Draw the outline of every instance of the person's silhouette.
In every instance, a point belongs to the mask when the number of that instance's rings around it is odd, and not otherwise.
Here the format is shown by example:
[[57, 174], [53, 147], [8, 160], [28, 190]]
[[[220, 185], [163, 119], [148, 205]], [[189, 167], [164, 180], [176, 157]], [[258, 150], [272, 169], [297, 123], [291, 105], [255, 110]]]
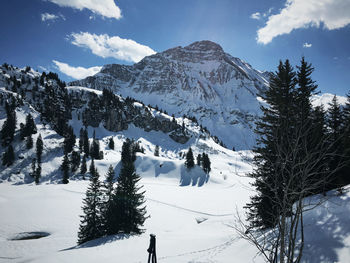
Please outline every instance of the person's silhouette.
[[156, 236], [154, 234], [150, 234], [150, 244], [148, 249], [147, 250], [148, 254], [149, 252], [148, 263], [157, 263], [156, 252]]

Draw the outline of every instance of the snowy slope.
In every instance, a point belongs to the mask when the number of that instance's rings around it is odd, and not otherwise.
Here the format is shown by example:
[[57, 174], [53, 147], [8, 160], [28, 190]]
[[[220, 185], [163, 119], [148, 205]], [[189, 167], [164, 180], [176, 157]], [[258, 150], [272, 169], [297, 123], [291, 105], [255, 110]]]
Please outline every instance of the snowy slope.
[[[157, 234], [157, 253], [159, 262], [177, 263], [182, 262], [264, 262], [260, 256], [256, 257], [256, 249], [245, 241], [240, 239], [230, 226], [234, 224], [235, 209], [242, 213], [242, 208], [250, 195], [248, 178], [229, 173], [226, 179], [200, 187], [179, 187], [170, 172], [157, 177], [147, 173], [141, 181], [146, 191], [146, 200], [147, 210], [150, 217], [145, 224], [146, 232], [139, 236], [111, 236], [88, 242], [80, 246], [76, 246], [78, 228], [82, 202], [88, 181], [71, 182], [67, 185], [56, 185], [52, 184], [15, 186], [7, 184], [0, 184], [0, 209], [7, 212], [0, 217], [0, 262], [125, 262], [129, 263], [146, 262], [150, 233]], [[350, 212], [350, 192], [340, 197], [333, 192], [328, 192], [329, 199], [319, 207], [306, 213], [304, 219], [305, 223], [306, 243], [303, 262], [313, 263], [350, 262], [350, 230], [347, 217]], [[10, 240], [24, 232], [44, 232], [50, 234], [46, 237], [33, 240]], [[220, 178], [220, 172], [226, 171], [228, 160], [236, 157], [220, 154], [222, 171], [215, 169], [212, 176]], [[159, 164], [165, 160], [152, 157], [153, 164]], [[143, 161], [138, 160], [138, 171], [140, 171], [140, 165]], [[240, 172], [247, 172], [247, 168], [240, 168]]]
[[[334, 94], [326, 93], [323, 94], [319, 95], [314, 95], [311, 99], [312, 104], [314, 107], [323, 105], [324, 109], [327, 110], [328, 110], [330, 102], [331, 103], [334, 96]], [[347, 100], [347, 98], [343, 96], [337, 96], [338, 103], [341, 105], [345, 105]]]

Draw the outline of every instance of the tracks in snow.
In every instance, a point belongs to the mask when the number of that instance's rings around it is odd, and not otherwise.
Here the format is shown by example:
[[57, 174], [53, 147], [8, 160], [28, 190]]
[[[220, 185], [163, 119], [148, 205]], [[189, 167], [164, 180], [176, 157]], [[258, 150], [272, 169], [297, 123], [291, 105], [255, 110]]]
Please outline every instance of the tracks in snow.
[[233, 213], [221, 214], [215, 214], [203, 212], [190, 209], [182, 207], [172, 204], [171, 204], [157, 200], [149, 198], [146, 199], [148, 200], [157, 203], [165, 205], [171, 207], [186, 211], [202, 215], [210, 216], [215, 217], [222, 217], [235, 215]]
[[219, 254], [229, 247], [234, 243], [235, 243], [238, 238], [239, 237], [234, 237], [236, 238], [232, 238], [225, 242], [216, 246], [205, 249], [188, 252], [170, 256], [159, 257], [159, 261], [173, 258], [182, 257], [186, 256], [193, 257], [190, 261], [190, 259], [186, 259], [189, 263], [202, 262], [208, 262], [206, 263], [213, 262], [217, 262], [215, 259], [218, 254]]

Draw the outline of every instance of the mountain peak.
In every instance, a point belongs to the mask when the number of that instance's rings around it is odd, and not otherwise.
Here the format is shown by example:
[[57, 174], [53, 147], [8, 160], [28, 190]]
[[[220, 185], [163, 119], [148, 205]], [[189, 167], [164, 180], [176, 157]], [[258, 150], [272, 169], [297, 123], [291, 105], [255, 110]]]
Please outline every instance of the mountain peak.
[[205, 51], [223, 51], [222, 47], [218, 44], [214, 42], [207, 40], [201, 40], [203, 41], [198, 41], [191, 44], [183, 48], [187, 50]]

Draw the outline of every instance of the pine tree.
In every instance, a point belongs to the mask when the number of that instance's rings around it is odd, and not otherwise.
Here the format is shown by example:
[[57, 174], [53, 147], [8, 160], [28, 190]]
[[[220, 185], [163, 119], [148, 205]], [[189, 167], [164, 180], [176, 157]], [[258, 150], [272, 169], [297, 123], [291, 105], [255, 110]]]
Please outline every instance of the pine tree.
[[71, 166], [71, 170], [73, 173], [77, 171], [76, 170], [79, 168], [80, 162], [80, 156], [79, 152], [75, 151], [73, 151], [71, 155], [71, 159], [70, 162]]
[[115, 208], [113, 199], [114, 185], [114, 179], [115, 175], [113, 167], [110, 164], [106, 177], [106, 182], [103, 184], [104, 188], [103, 193], [104, 191], [104, 205], [102, 213], [103, 225], [104, 230], [105, 234], [109, 235], [118, 232], [113, 232], [114, 225], [113, 227], [114, 220], [113, 219], [115, 215], [113, 214], [118, 211], [113, 210]]
[[39, 184], [41, 176], [41, 170], [42, 172], [41, 165], [42, 164], [38, 163], [35, 171], [35, 176], [34, 180], [35, 178], [35, 183], [38, 184]]
[[32, 135], [28, 135], [26, 139], [26, 147], [27, 149], [31, 149], [33, 146], [33, 142]]
[[114, 142], [113, 137], [110, 137], [108, 147], [113, 150], [114, 150]]
[[288, 154], [288, 144], [293, 144], [292, 135], [294, 131], [295, 123], [296, 107], [295, 102], [296, 92], [295, 88], [296, 84], [295, 74], [287, 59], [284, 63], [280, 62], [277, 72], [271, 78], [269, 87], [263, 95], [263, 99], [269, 104], [269, 107], [261, 107], [263, 115], [257, 123], [257, 128], [256, 133], [261, 137], [258, 141], [258, 145], [254, 151], [256, 154], [254, 160], [256, 167], [255, 171], [251, 174], [255, 179], [254, 185], [257, 191], [257, 195], [252, 197], [251, 201], [247, 206], [249, 213], [248, 219], [253, 227], [273, 227], [279, 215], [278, 196], [275, 195], [274, 189], [278, 189], [277, 192], [281, 192], [282, 179], [275, 176], [282, 174], [285, 167], [279, 167], [274, 164], [283, 162], [283, 157], [277, 151]]
[[343, 157], [345, 164], [343, 169], [342, 170], [342, 180], [344, 184], [349, 184], [350, 182], [350, 91], [347, 95], [347, 101], [343, 109], [343, 137], [342, 141], [343, 147]]
[[80, 174], [82, 174], [84, 179], [85, 179], [85, 174], [87, 171], [86, 159], [86, 155], [84, 155], [83, 158], [80, 170]]
[[41, 163], [41, 159], [43, 150], [43, 143], [42, 138], [40, 133], [39, 135], [36, 142], [36, 148], [37, 162], [40, 163]]
[[68, 126], [65, 136], [64, 143], [64, 151], [68, 153], [70, 153], [72, 151], [76, 141], [76, 138], [72, 127], [70, 126]]
[[[317, 106], [311, 111], [310, 119], [311, 117], [310, 134], [307, 144], [313, 151], [318, 149], [321, 145], [329, 145], [329, 136], [327, 131], [326, 116], [325, 109], [324, 111], [323, 105]], [[315, 165], [314, 170], [315, 175], [313, 180], [314, 184], [319, 185], [319, 182], [323, 180], [324, 184], [319, 186], [318, 189], [314, 189], [314, 190], [311, 194], [321, 193], [325, 193], [326, 190], [332, 188], [329, 184], [329, 175], [328, 170], [330, 169], [322, 164], [329, 162], [329, 156], [320, 157], [320, 154], [314, 154], [314, 158], [320, 160], [319, 165]]]
[[3, 154], [2, 159], [2, 164], [5, 166], [11, 166], [13, 164], [15, 157], [13, 148], [11, 144], [10, 144], [7, 149]]
[[97, 159], [97, 160], [100, 159], [100, 148], [99, 141], [100, 140], [96, 139], [95, 132], [94, 130], [93, 136], [93, 140], [91, 144], [90, 150], [90, 154], [92, 158]]
[[86, 196], [83, 202], [83, 206], [82, 208], [84, 215], [81, 216], [81, 220], [78, 235], [78, 245], [83, 243], [103, 236], [104, 232], [102, 228], [102, 223], [101, 210], [102, 202], [101, 183], [99, 180], [99, 172], [95, 169], [91, 175], [90, 179], [90, 183], [88, 188], [86, 192]]
[[340, 106], [338, 102], [337, 96], [335, 95], [329, 105], [330, 106], [328, 112], [329, 115], [328, 120], [328, 125], [330, 129], [330, 132], [332, 136], [332, 138], [331, 138], [334, 142], [338, 140], [340, 137], [342, 130], [342, 114]]
[[[342, 161], [343, 157], [344, 149], [343, 140], [342, 142], [344, 129], [343, 126], [343, 118], [341, 109], [336, 96], [335, 95], [329, 105], [327, 123], [328, 121], [329, 132], [328, 130], [329, 136], [329, 142], [332, 146], [330, 150], [335, 154], [330, 158], [329, 163], [329, 168], [331, 172], [336, 169]], [[342, 183], [342, 169], [334, 174], [332, 182], [330, 184], [330, 188], [341, 187]]]
[[2, 143], [3, 146], [7, 146], [13, 141], [16, 127], [16, 114], [15, 109], [16, 107], [13, 100], [10, 106], [7, 101], [5, 104], [5, 106], [7, 118], [4, 123], [0, 132]]
[[63, 160], [60, 169], [61, 167], [62, 173], [63, 171], [62, 182], [64, 184], [68, 184], [69, 182], [69, 168], [70, 170], [69, 163], [68, 154], [69, 153], [65, 152]]
[[91, 163], [89, 169], [90, 176], [93, 176], [94, 173], [96, 168], [95, 169], [94, 160], [95, 159], [91, 159]]
[[154, 156], [159, 156], [159, 145], [156, 145], [155, 148], [154, 152]]
[[89, 146], [90, 148], [89, 141], [88, 133], [87, 129], [85, 129], [83, 135], [83, 149], [86, 156], [87, 158], [90, 155]]
[[79, 149], [81, 153], [83, 151], [84, 141], [84, 132], [83, 128], [80, 129], [79, 138]]
[[202, 159], [201, 154], [198, 154], [196, 159], [197, 161], [197, 165], [200, 166], [201, 166]]
[[202, 165], [203, 171], [207, 174], [209, 174], [211, 170], [211, 163], [208, 155], [204, 153], [202, 155]]
[[140, 178], [136, 173], [133, 163], [127, 163], [123, 165], [117, 181], [117, 186], [114, 193], [113, 198], [115, 207], [116, 207], [114, 227], [117, 228], [113, 232], [117, 230], [122, 233], [129, 234], [139, 234], [143, 232], [141, 228], [143, 224], [146, 219], [146, 209], [144, 205], [144, 192], [141, 192], [142, 187], [137, 186]]
[[194, 158], [193, 153], [191, 148], [190, 147], [186, 155], [186, 157], [185, 166], [189, 169], [193, 168], [194, 166]]
[[32, 134], [36, 134], [37, 132], [37, 128], [35, 124], [34, 120], [31, 114], [29, 113], [26, 117], [26, 122], [24, 127], [25, 133], [25, 137], [30, 135]]
[[134, 157], [131, 149], [132, 143], [130, 139], [128, 139], [123, 143], [122, 148], [121, 157], [121, 161], [123, 165], [128, 163], [132, 163], [134, 161]]
[[296, 98], [296, 102], [299, 108], [298, 112], [300, 113], [299, 119], [302, 123], [302, 127], [307, 128], [308, 123], [305, 123], [310, 115], [312, 110], [312, 106], [310, 100], [310, 96], [317, 94], [316, 90], [317, 86], [313, 80], [312, 81], [311, 74], [313, 73], [314, 69], [311, 64], [307, 63], [302, 56], [301, 65], [296, 67], [298, 70], [297, 75], [297, 79], [298, 85]]
[[32, 161], [31, 170], [30, 177], [31, 175], [34, 179], [35, 178], [36, 170], [36, 158], [33, 158]]
[[[122, 233], [131, 234], [139, 234], [143, 232], [141, 228], [146, 218], [146, 209], [144, 205], [144, 191], [141, 191], [142, 187], [136, 186], [141, 178], [135, 173], [135, 168], [133, 163], [134, 159], [134, 152], [131, 150], [132, 146], [132, 142], [128, 139], [123, 143], [122, 150], [122, 156], [121, 160], [122, 166], [121, 171], [117, 180], [117, 187], [114, 189], [111, 202], [106, 213], [106, 219], [107, 233], [110, 234]], [[109, 174], [113, 174], [111, 170]], [[112, 175], [109, 176], [111, 180]]]

